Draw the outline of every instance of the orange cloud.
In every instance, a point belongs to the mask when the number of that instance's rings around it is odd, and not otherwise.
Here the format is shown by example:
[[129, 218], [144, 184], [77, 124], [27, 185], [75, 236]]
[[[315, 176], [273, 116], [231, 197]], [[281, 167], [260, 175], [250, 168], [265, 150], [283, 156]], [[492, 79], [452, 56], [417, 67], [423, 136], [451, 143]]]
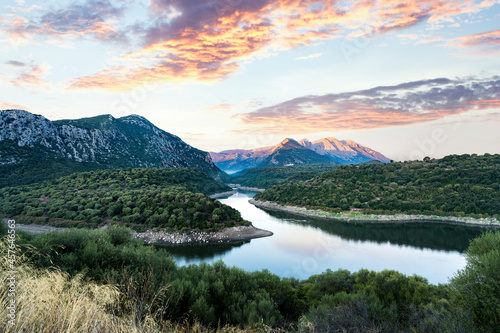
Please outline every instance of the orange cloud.
[[23, 69], [15, 78], [11, 80], [11, 83], [16, 86], [29, 86], [33, 88], [46, 88], [50, 83], [42, 78], [50, 71], [50, 66], [44, 65], [36, 65], [32, 64], [28, 66], [28, 65], [21, 66], [17, 65]]
[[[241, 62], [269, 49], [283, 50], [324, 40], [342, 37], [353, 38], [368, 38], [423, 22], [445, 22], [460, 14], [477, 12], [495, 4], [484, 1], [480, 3], [469, 0], [460, 1], [452, 0], [414, 0], [401, 3], [389, 0], [368, 0], [352, 2], [341, 2], [313, 0], [261, 0], [249, 1], [227, 0], [195, 0], [187, 2], [182, 0], [154, 0], [150, 2], [151, 24], [135, 29], [135, 33], [141, 33], [144, 41], [142, 48], [119, 57], [109, 66], [98, 73], [73, 80], [68, 89], [127, 90], [146, 83], [186, 80], [207, 81], [219, 80], [239, 69]], [[111, 27], [102, 26], [102, 36], [109, 34]]]
[[413, 82], [387, 87], [376, 87], [368, 90], [319, 96], [305, 96], [233, 117], [241, 120], [241, 131], [258, 128], [257, 131], [267, 133], [297, 134], [337, 130], [367, 129], [408, 125], [438, 120], [448, 116], [460, 114], [466, 112], [500, 108], [500, 76], [485, 80], [457, 80], [439, 79]]
[[500, 47], [500, 30], [493, 31], [487, 32], [473, 35], [465, 36], [454, 39], [455, 43], [457, 41], [459, 46], [467, 48], [480, 47], [491, 47], [499, 49]]

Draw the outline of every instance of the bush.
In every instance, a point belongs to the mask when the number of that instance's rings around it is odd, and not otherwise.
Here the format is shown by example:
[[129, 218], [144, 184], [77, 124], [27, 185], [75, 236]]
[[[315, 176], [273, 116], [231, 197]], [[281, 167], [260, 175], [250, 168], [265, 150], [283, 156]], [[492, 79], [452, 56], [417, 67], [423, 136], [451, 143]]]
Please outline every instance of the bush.
[[500, 231], [488, 231], [478, 238], [472, 240], [466, 254], [467, 266], [462, 270], [460, 270], [452, 280], [451, 285], [456, 291], [456, 296], [459, 303], [465, 308], [472, 312], [475, 323], [480, 330], [484, 332], [497, 332], [498, 327], [500, 327]]

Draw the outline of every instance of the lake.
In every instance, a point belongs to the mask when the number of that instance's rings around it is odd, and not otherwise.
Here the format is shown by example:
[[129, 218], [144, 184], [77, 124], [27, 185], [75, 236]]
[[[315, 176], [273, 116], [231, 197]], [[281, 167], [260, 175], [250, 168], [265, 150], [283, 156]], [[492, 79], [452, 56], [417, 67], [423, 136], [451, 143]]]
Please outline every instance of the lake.
[[456, 271], [464, 267], [466, 262], [463, 252], [467, 247], [470, 240], [480, 235], [486, 228], [440, 223], [403, 223], [383, 224], [346, 222], [302, 217], [286, 213], [263, 210], [250, 204], [248, 200], [256, 194], [252, 192], [240, 191], [229, 197], [218, 200], [240, 211], [244, 219], [251, 221], [255, 227], [272, 231], [274, 236], [243, 242], [211, 245], [167, 246], [179, 265], [222, 260], [229, 266], [236, 266], [248, 271], [252, 271], [266, 269], [279, 276], [303, 279], [326, 270], [346, 269], [353, 272], [363, 268], [378, 271], [390, 269], [409, 275], [417, 274], [426, 278], [433, 284], [447, 283]]

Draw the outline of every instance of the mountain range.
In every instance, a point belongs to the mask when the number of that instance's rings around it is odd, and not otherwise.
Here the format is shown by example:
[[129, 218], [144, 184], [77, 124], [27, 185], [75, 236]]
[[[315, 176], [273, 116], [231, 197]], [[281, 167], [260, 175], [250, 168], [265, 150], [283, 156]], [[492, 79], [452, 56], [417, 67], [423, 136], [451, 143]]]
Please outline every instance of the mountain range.
[[350, 140], [346, 140], [340, 141], [333, 137], [329, 137], [310, 142], [307, 138], [299, 141], [287, 138], [277, 145], [247, 150], [239, 149], [217, 152], [210, 152], [212, 159], [217, 166], [224, 171], [231, 173], [237, 172], [249, 168], [261, 168], [291, 165], [314, 164], [354, 164], [374, 161], [387, 162], [391, 161], [381, 153]]
[[[135, 115], [118, 118], [108, 115], [80, 119], [51, 121], [44, 117], [22, 110], [0, 110], [0, 168], [4, 174], [17, 175], [22, 184], [22, 175], [19, 170], [27, 170], [36, 169], [41, 172], [57, 174], [63, 168], [66, 174], [76, 171], [84, 171], [92, 169], [102, 169], [136, 167], [191, 167], [197, 169], [214, 178], [227, 177], [212, 161], [209, 153], [197, 149], [187, 144], [178, 137], [160, 129], [143, 117]], [[47, 166], [53, 170], [46, 170]]]

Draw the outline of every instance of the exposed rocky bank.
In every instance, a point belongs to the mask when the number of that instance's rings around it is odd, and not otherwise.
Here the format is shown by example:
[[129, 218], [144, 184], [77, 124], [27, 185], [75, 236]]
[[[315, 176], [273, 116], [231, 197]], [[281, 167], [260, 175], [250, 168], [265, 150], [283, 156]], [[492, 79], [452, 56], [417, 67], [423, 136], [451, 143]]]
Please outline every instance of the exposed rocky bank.
[[237, 227], [228, 228], [215, 232], [192, 232], [185, 234], [175, 232], [153, 231], [149, 230], [142, 233], [135, 233], [133, 237], [140, 239], [149, 244], [167, 244], [171, 245], [194, 244], [221, 243], [250, 240], [251, 239], [272, 236], [272, 232], [256, 228], [252, 226], [239, 226]]

